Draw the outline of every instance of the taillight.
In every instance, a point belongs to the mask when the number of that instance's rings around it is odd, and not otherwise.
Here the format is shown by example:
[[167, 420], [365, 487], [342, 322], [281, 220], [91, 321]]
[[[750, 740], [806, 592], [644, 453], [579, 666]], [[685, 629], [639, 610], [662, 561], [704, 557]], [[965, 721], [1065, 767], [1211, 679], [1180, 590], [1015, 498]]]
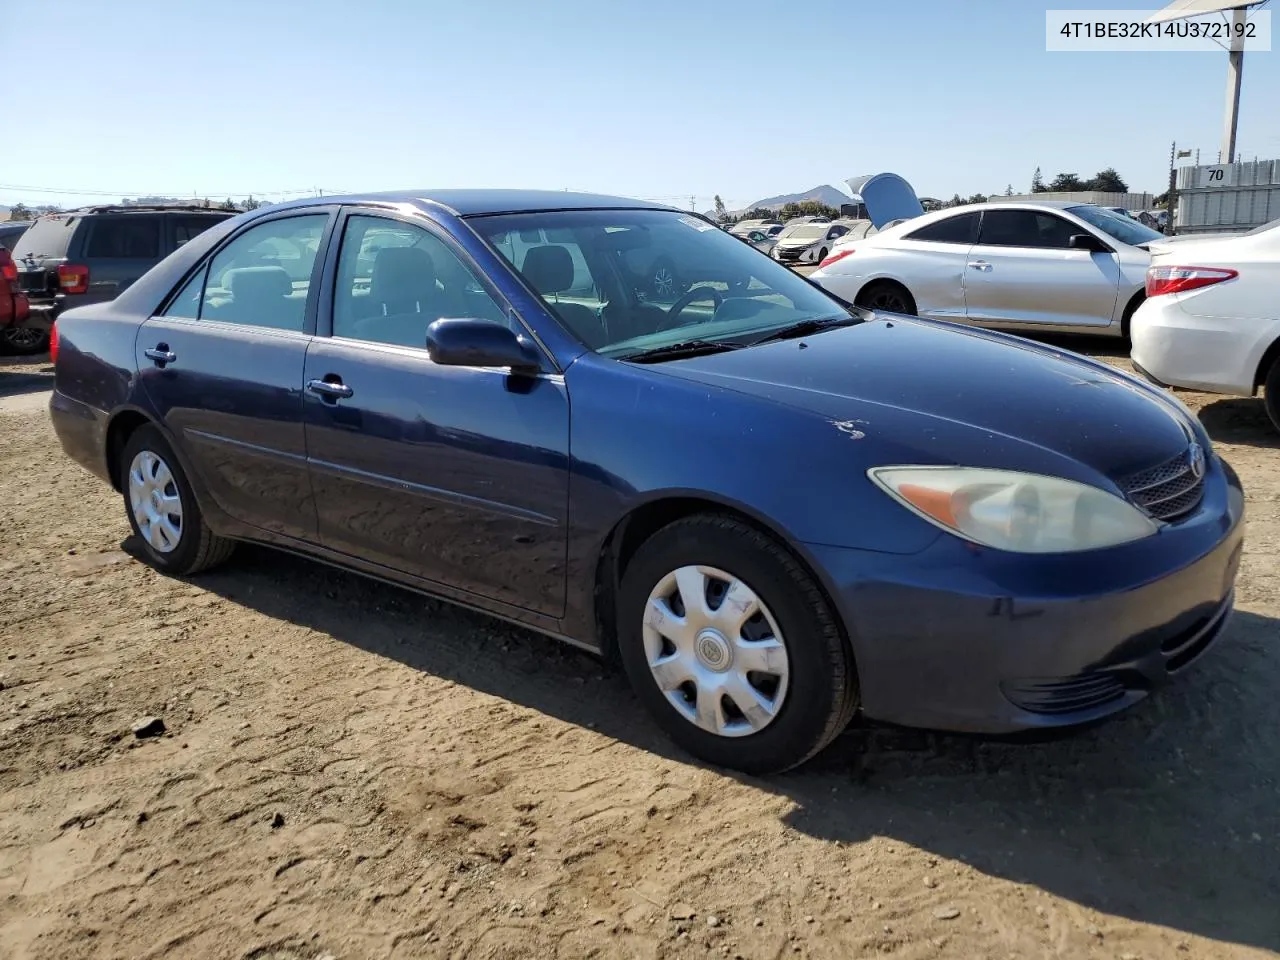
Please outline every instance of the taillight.
[[56, 319], [49, 330], [49, 353], [51, 363], [56, 363], [58, 354], [59, 342]]
[[1186, 266], [1153, 266], [1148, 269], [1146, 280], [1146, 296], [1150, 297], [1185, 292], [1236, 278], [1239, 272], [1233, 269]]
[[68, 294], [83, 294], [87, 292], [89, 284], [89, 270], [88, 266], [69, 264], [61, 264], [56, 268], [61, 292]]
[[826, 267], [833, 264], [854, 253], [856, 251], [852, 248], [843, 248], [832, 253], [819, 263], [819, 267]]
[[5, 281], [16, 282], [18, 278], [16, 265], [10, 253], [7, 249], [0, 247], [0, 275]]

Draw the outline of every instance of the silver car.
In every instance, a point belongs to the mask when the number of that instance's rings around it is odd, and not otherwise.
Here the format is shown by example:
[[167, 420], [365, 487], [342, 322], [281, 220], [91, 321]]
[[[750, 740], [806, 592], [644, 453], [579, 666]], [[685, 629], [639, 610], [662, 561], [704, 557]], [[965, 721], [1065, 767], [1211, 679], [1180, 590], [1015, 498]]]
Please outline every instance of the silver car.
[[1143, 298], [1150, 243], [1165, 240], [1162, 234], [1094, 205], [1063, 202], [1009, 202], [968, 205], [924, 214], [856, 242], [840, 245], [811, 279], [842, 298], [870, 308], [987, 326], [1072, 331], [1127, 336], [1129, 320]]

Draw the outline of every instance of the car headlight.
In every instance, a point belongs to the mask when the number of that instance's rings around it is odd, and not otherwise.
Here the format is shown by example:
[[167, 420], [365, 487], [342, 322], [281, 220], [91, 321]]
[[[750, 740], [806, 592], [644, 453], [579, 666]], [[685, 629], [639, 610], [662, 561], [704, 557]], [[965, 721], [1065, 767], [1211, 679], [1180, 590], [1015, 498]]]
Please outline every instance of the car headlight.
[[1157, 523], [1131, 504], [1099, 488], [1064, 479], [1011, 471], [963, 467], [900, 466], [869, 469], [870, 479], [901, 504], [938, 527], [970, 541], [1001, 550], [1034, 554], [1074, 552], [1110, 547], [1148, 537], [1159, 529]]

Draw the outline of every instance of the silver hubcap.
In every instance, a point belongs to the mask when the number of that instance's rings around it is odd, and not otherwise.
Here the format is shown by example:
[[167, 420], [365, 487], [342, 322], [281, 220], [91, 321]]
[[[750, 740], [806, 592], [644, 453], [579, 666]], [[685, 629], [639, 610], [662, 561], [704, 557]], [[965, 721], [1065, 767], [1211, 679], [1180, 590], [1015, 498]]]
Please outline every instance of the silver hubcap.
[[784, 702], [788, 687], [789, 663], [784, 639], [770, 611], [748, 584], [723, 571], [702, 565], [681, 567], [662, 578], [650, 594], [644, 615], [643, 638], [647, 660], [655, 682], [674, 708], [691, 723], [717, 736], [738, 737], [758, 732], [772, 722]]
[[152, 451], [145, 450], [137, 454], [129, 467], [128, 490], [133, 517], [144, 540], [157, 552], [166, 554], [177, 548], [181, 540], [183, 514], [181, 501], [171, 469], [164, 460]]

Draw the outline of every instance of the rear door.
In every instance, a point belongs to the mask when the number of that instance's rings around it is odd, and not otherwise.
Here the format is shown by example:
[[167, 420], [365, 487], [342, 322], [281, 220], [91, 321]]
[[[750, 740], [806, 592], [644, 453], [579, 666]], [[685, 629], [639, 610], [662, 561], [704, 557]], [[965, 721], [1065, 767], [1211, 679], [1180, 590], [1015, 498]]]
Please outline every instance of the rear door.
[[988, 209], [983, 213], [978, 242], [970, 249], [965, 272], [966, 318], [977, 324], [1051, 325], [1069, 327], [1099, 327], [1111, 324], [1117, 301], [1120, 272], [1116, 254], [1069, 248], [1070, 236], [1094, 232], [1055, 214], [1041, 209]]
[[304, 208], [260, 219], [233, 235], [196, 270], [164, 310], [141, 325], [136, 341], [137, 369], [151, 403], [186, 454], [218, 506], [231, 517], [268, 531], [312, 542], [316, 535], [316, 511], [308, 474], [302, 415], [303, 366], [314, 328], [320, 254], [335, 212], [333, 208]]
[[229, 217], [225, 215], [194, 213], [170, 214], [165, 218], [168, 229], [166, 248], [166, 254], [177, 249], [206, 230]]

